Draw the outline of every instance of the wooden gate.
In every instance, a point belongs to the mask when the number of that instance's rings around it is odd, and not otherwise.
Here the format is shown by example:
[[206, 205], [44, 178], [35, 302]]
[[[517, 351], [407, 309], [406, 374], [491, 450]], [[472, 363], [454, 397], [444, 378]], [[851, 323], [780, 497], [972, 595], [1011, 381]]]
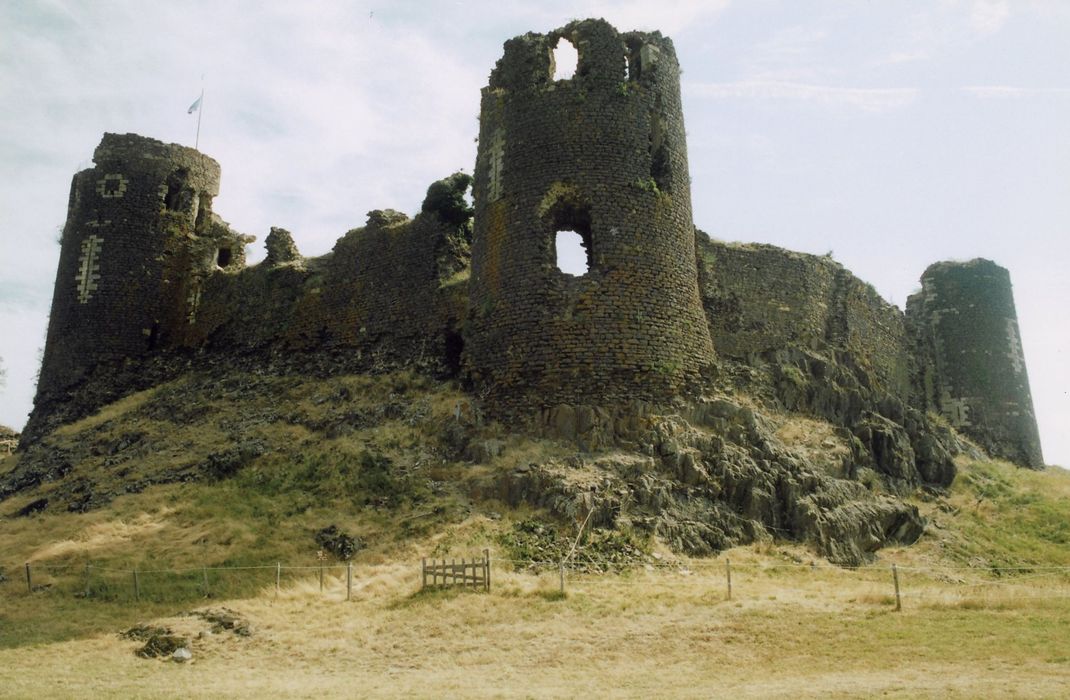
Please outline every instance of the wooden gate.
[[422, 588], [464, 587], [483, 590], [489, 593], [490, 587], [490, 566], [489, 551], [485, 549], [481, 558], [466, 559], [466, 558], [446, 560], [432, 559], [430, 563], [425, 557], [422, 561]]

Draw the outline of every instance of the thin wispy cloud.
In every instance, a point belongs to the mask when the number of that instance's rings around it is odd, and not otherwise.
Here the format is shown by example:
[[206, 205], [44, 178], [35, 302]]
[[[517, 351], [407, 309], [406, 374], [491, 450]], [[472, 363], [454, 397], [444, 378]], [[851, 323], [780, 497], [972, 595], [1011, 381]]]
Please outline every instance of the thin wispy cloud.
[[602, 16], [622, 30], [658, 30], [670, 35], [679, 34], [699, 25], [704, 25], [720, 16], [731, 4], [731, 0], [663, 0], [657, 3], [653, 3], [646, 0], [628, 0], [624, 2], [605, 0], [600, 0], [587, 9], [590, 16]]
[[969, 21], [970, 27], [978, 34], [983, 36], [999, 32], [1007, 22], [1011, 14], [1011, 8], [1008, 0], [975, 0], [970, 8]]
[[1070, 88], [1036, 88], [1002, 85], [978, 85], [961, 87], [961, 91], [974, 97], [985, 99], [1015, 99], [1057, 97], [1070, 97]]
[[688, 96], [714, 99], [791, 100], [811, 102], [829, 106], [854, 108], [870, 112], [879, 112], [907, 107], [917, 99], [919, 92], [916, 88], [852, 88], [791, 82], [751, 80], [725, 83], [685, 83], [685, 90]]

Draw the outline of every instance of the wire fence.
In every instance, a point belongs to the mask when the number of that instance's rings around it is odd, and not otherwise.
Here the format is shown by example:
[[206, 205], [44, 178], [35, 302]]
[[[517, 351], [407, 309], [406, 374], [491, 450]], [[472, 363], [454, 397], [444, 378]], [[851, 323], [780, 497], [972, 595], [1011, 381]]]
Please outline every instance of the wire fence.
[[[880, 564], [846, 567], [817, 563], [772, 563], [734, 562], [730, 559], [649, 561], [622, 567], [616, 571], [597, 570], [588, 562], [495, 558], [485, 549], [477, 559], [460, 558], [462, 575], [455, 574], [456, 560], [443, 560], [439, 566], [448, 567], [452, 576], [439, 578], [427, 561], [413, 562], [413, 574], [420, 573], [423, 588], [433, 579], [435, 587], [457, 585], [490, 592], [491, 565], [507, 573], [554, 579], [559, 593], [599, 594], [622, 587], [643, 587], [653, 593], [687, 584], [688, 590], [730, 601], [793, 596], [801, 600], [836, 600], [893, 605], [900, 611], [904, 601], [919, 603], [975, 604], [979, 601], [1000, 604], [1026, 600], [1070, 598], [1070, 566], [1020, 564], [1005, 566]], [[31, 595], [49, 591], [114, 602], [173, 602], [203, 598], [238, 598], [295, 585], [319, 585], [319, 592], [352, 601], [354, 575], [368, 579], [376, 569], [370, 565], [354, 566], [353, 562], [298, 564], [269, 563], [178, 567], [126, 568], [85, 563], [35, 561], [23, 564], [24, 592]], [[12, 568], [6, 568], [8, 586], [16, 582]], [[487, 577], [475, 580], [476, 568]]]

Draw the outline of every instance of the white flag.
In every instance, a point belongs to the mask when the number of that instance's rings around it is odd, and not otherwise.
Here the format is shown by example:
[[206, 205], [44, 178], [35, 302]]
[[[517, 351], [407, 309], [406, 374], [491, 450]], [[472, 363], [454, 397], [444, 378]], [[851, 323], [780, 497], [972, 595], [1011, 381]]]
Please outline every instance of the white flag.
[[203, 97], [203, 92], [197, 99], [189, 108], [187, 112], [189, 115], [196, 111], [200, 108]]

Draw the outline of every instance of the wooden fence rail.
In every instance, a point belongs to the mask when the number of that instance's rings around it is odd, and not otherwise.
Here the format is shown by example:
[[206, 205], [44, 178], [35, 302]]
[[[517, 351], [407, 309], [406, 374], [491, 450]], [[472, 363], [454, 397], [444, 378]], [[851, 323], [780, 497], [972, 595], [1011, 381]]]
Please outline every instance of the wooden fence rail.
[[426, 558], [422, 559], [422, 588], [435, 587], [435, 588], [460, 586], [476, 589], [481, 588], [488, 593], [490, 589], [490, 563], [489, 550], [484, 549], [481, 558], [466, 559], [462, 557], [459, 563], [457, 559], [445, 560], [432, 559], [429, 564]]

